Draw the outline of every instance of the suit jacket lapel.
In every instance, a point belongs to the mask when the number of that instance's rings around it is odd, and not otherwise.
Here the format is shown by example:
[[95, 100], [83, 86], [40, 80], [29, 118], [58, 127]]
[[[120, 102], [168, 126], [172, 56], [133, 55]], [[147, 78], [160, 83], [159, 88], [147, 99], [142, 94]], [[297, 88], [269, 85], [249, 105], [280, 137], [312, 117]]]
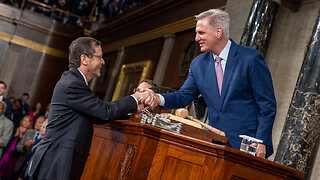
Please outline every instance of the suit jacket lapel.
[[227, 62], [225, 69], [223, 80], [222, 88], [221, 92], [220, 105], [220, 109], [219, 109], [220, 111], [223, 104], [228, 88], [232, 75], [234, 71], [235, 65], [236, 67], [237, 59], [236, 55], [237, 53], [237, 45], [232, 41], [231, 41], [232, 43], [229, 52]]

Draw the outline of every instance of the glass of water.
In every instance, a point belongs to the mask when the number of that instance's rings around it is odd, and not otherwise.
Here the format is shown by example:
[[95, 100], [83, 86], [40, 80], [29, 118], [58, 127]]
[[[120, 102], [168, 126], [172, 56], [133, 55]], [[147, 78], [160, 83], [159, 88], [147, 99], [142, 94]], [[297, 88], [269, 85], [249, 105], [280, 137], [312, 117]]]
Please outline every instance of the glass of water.
[[259, 139], [254, 138], [246, 135], [240, 135], [239, 137], [243, 138], [242, 139], [240, 147], [240, 151], [242, 151], [250, 154], [254, 156], [255, 156], [258, 143], [262, 143], [263, 141]]

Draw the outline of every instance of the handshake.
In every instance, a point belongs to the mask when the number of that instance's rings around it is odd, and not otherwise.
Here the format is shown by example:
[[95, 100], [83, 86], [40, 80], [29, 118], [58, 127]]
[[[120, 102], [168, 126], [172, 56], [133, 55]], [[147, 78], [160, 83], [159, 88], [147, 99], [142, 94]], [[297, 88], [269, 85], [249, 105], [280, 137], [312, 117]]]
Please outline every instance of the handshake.
[[154, 92], [151, 90], [147, 88], [143, 88], [145, 89], [138, 89], [140, 90], [136, 92], [132, 95], [138, 100], [138, 112], [140, 112], [144, 109], [152, 109], [160, 104], [160, 99], [159, 95]]

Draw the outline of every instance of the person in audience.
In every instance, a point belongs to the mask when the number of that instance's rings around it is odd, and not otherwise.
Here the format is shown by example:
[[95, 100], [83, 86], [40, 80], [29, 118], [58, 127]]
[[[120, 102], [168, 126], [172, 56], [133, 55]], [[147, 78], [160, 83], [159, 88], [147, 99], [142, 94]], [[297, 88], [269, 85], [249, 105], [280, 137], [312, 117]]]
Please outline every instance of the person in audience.
[[23, 139], [20, 139], [16, 146], [16, 151], [19, 152], [20, 152], [19, 158], [16, 164], [15, 171], [14, 169], [15, 175], [15, 179], [17, 179], [21, 172], [24, 166], [28, 150], [31, 148], [34, 143], [39, 141], [41, 136], [39, 131], [42, 125], [42, 124], [45, 120], [44, 116], [39, 116], [35, 121], [33, 129], [27, 129], [22, 138]]
[[16, 129], [19, 125], [21, 120], [22, 120], [23, 116], [22, 104], [20, 99], [15, 99], [13, 105], [12, 116], [12, 120], [14, 124], [14, 128]]
[[9, 101], [13, 104], [16, 98], [12, 96], [9, 98]]
[[29, 105], [27, 101], [29, 100], [29, 94], [27, 93], [23, 93], [21, 100], [21, 104], [23, 115], [24, 116], [29, 115], [30, 106]]
[[157, 84], [151, 80], [147, 79], [143, 79], [139, 84], [137, 88], [135, 88], [134, 92], [139, 91], [142, 89], [149, 88], [151, 88], [157, 86]]
[[45, 120], [44, 116], [39, 116], [36, 120], [34, 124], [34, 128], [32, 129], [28, 129], [25, 133], [23, 137], [18, 143], [16, 147], [16, 150], [20, 152], [26, 152], [27, 149], [39, 138], [40, 138], [39, 133], [40, 128], [42, 124]]
[[21, 172], [18, 180], [32, 180], [33, 178], [32, 176], [28, 176], [28, 169], [30, 169], [30, 165], [35, 152], [37, 147], [41, 143], [44, 136], [45, 136], [46, 129], [47, 123], [48, 125], [48, 120], [45, 120], [41, 125], [40, 129], [39, 130], [40, 138], [37, 138], [34, 143], [29, 149], [27, 154], [26, 161], [23, 168]]
[[44, 114], [46, 120], [48, 117], [49, 112], [50, 108], [50, 103], [48, 103], [46, 107], [45, 116]]
[[33, 109], [29, 111], [29, 116], [34, 120], [38, 118], [40, 116], [44, 116], [44, 112], [45, 113], [42, 109], [42, 105], [41, 102], [37, 102], [36, 105], [32, 108]]
[[0, 101], [2, 101], [6, 103], [6, 107], [5, 116], [9, 119], [11, 120], [12, 116], [11, 118], [12, 114], [12, 102], [11, 104], [10, 100], [6, 99], [4, 96], [7, 87], [5, 82], [0, 80]]
[[20, 125], [15, 131], [9, 142], [9, 146], [7, 146], [0, 160], [0, 174], [1, 180], [10, 180], [13, 176], [14, 171], [19, 158], [20, 154], [17, 150], [16, 152], [16, 146], [19, 141], [23, 136], [26, 130], [32, 128], [32, 121], [31, 117], [27, 116], [26, 116], [21, 120]]
[[70, 4], [71, 0], [56, 0], [52, 6], [51, 13], [51, 18], [52, 18], [58, 21], [62, 22], [64, 17], [66, 17], [65, 13], [61, 12], [62, 11], [57, 11], [57, 9], [60, 9], [66, 12], [68, 11], [69, 13], [70, 9]]
[[[51, 13], [51, 8], [48, 8], [40, 5], [36, 5], [35, 8], [35, 10], [34, 11], [38, 13], [43, 14], [50, 17]], [[36, 0], [39, 2], [46, 5], [52, 6], [54, 2], [54, 0]]]
[[103, 12], [104, 18], [105, 20], [109, 20], [113, 17], [118, 13], [120, 9], [119, 10], [119, 5], [117, 1], [115, 0], [110, 0], [106, 6], [102, 8], [101, 9], [102, 14]]
[[14, 125], [13, 124], [11, 120], [10, 120], [5, 116], [4, 115], [6, 108], [6, 103], [2, 101], [0, 101], [0, 157], [1, 157], [3, 150], [8, 144], [12, 134]]

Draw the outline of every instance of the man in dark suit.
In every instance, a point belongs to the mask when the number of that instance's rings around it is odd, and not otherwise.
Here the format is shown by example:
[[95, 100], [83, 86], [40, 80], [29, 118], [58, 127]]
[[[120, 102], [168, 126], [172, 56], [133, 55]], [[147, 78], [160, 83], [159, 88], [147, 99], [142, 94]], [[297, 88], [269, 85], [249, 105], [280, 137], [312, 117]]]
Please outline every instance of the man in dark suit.
[[56, 85], [53, 93], [48, 120], [47, 131], [42, 143], [38, 145], [29, 170], [29, 175], [33, 175], [34, 179], [45, 180], [57, 180], [80, 179], [83, 170], [88, 156], [93, 134], [93, 123], [98, 122], [108, 122], [122, 117], [129, 113], [136, 112], [138, 107], [138, 103], [146, 103], [149, 108], [157, 105], [152, 102], [155, 98], [149, 97], [150, 93], [142, 93], [138, 92], [134, 94], [112, 102], [104, 102], [94, 95], [88, 86], [88, 81], [101, 75], [100, 70], [104, 64], [103, 53], [101, 47], [101, 43], [95, 39], [88, 37], [80, 37], [72, 42], [69, 49], [69, 63], [70, 69], [64, 73]]
[[225, 132], [228, 139], [228, 145], [239, 150], [241, 141], [240, 135], [248, 135], [263, 140], [263, 143], [257, 145], [256, 156], [263, 157], [268, 157], [273, 153], [272, 138], [272, 128], [276, 113], [276, 103], [271, 75], [262, 55], [256, 50], [246, 47], [237, 44], [229, 38], [229, 15], [224, 11], [217, 9], [211, 9], [196, 16], [197, 21], [196, 28], [196, 35], [195, 40], [200, 44], [200, 48], [202, 53], [193, 60], [190, 66], [190, 71], [187, 79], [179, 91], [173, 93], [160, 95], [161, 105], [168, 109], [184, 107], [197, 97], [201, 93], [208, 107], [209, 121], [209, 125], [217, 128]]
[[21, 99], [21, 104], [23, 116], [29, 115], [30, 105], [28, 103], [29, 98], [29, 94], [27, 93], [23, 93]]
[[6, 87], [7, 87], [5, 82], [4, 81], [0, 81], [0, 101], [2, 101], [6, 103], [6, 107], [5, 116], [9, 119], [11, 120], [12, 110], [12, 104], [8, 98], [7, 100], [4, 96], [5, 90], [6, 92]]

